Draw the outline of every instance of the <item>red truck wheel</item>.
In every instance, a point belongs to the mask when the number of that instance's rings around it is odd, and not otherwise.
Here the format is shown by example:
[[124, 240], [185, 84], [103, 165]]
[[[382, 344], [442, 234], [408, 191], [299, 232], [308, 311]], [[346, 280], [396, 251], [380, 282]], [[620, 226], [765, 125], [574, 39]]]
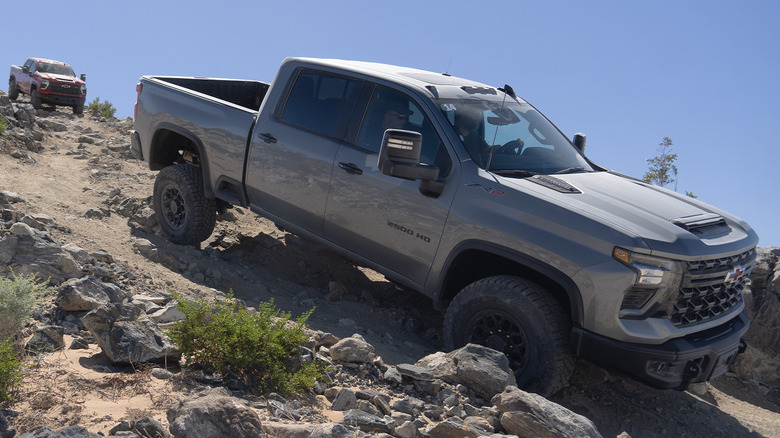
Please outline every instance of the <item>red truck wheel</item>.
[[16, 84], [16, 82], [14, 78], [9, 79], [8, 98], [15, 101], [18, 97], [19, 93], [19, 90]]
[[41, 109], [41, 99], [37, 91], [37, 89], [33, 88], [30, 93], [30, 100], [34, 109]]
[[83, 103], [80, 104], [72, 107], [73, 109], [73, 113], [76, 114], [81, 114], [83, 113], [84, 105]]

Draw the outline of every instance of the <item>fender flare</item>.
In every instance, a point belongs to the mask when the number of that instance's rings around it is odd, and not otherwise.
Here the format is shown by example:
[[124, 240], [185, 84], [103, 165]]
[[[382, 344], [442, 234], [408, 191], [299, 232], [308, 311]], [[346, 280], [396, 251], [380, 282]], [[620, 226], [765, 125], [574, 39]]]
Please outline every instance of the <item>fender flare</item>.
[[174, 124], [166, 122], [161, 122], [156, 124], [152, 130], [153, 134], [150, 141], [149, 158], [149, 166], [151, 170], [159, 170], [171, 164], [157, 160], [158, 156], [155, 152], [158, 135], [161, 131], [168, 131], [173, 132], [184, 137], [194, 144], [198, 151], [200, 158], [200, 166], [202, 171], [204, 192], [207, 198], [214, 198], [215, 196], [210, 180], [210, 173], [208, 155], [205, 147], [199, 137], [193, 133]]
[[[582, 296], [576, 283], [565, 273], [554, 267], [522, 252], [492, 243], [478, 240], [466, 240], [455, 246], [447, 258], [442, 268], [442, 274], [450, 272], [453, 263], [464, 251], [475, 250], [492, 254], [529, 269], [549, 279], [561, 287], [569, 301], [571, 317], [574, 326], [581, 326], [584, 319]], [[443, 295], [447, 281], [446, 276], [441, 274], [434, 287], [433, 300], [435, 308], [443, 308], [445, 299]]]

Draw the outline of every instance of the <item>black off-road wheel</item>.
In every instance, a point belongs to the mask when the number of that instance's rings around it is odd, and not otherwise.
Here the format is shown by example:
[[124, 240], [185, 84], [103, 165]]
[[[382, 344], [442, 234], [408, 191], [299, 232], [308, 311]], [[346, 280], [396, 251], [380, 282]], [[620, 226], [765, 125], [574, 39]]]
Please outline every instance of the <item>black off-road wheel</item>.
[[14, 101], [18, 98], [19, 92], [15, 79], [11, 78], [10, 80], [9, 78], [8, 96], [10, 100]]
[[72, 107], [73, 111], [73, 114], [78, 114], [76, 115], [83, 114], [84, 106], [84, 104], [82, 103]]
[[204, 192], [202, 172], [199, 167], [189, 164], [179, 164], [163, 168], [157, 175], [154, 187], [154, 209], [159, 223], [163, 231], [170, 241], [179, 244], [195, 244], [205, 240], [212, 234], [216, 220], [216, 201], [212, 198], [206, 198]]
[[40, 109], [42, 104], [40, 96], [37, 90], [38, 89], [32, 88], [30, 94], [30, 99], [32, 106], [36, 109]]
[[574, 367], [574, 358], [568, 349], [571, 326], [569, 318], [560, 304], [545, 290], [537, 284], [522, 278], [511, 276], [494, 276], [473, 283], [460, 291], [448, 308], [444, 323], [444, 338], [446, 348], [450, 350], [472, 343], [483, 345], [504, 353], [509, 360], [509, 366], [513, 371], [519, 388], [546, 396], [553, 394], [567, 385]]

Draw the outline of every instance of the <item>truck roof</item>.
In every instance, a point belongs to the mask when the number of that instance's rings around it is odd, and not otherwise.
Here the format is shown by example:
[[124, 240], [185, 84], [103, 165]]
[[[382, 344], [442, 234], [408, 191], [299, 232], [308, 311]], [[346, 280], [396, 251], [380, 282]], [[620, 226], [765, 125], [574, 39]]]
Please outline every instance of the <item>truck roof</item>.
[[463, 94], [463, 87], [479, 89], [497, 89], [495, 87], [474, 81], [454, 76], [447, 73], [437, 73], [424, 70], [379, 63], [347, 60], [308, 58], [289, 58], [284, 62], [297, 62], [335, 68], [372, 76], [390, 81], [403, 83], [408, 86], [413, 86], [422, 92], [433, 95], [435, 94], [430, 87], [434, 87], [435, 93], [441, 95], [438, 97], [452, 97]]
[[64, 62], [43, 58], [31, 57], [27, 59], [33, 60], [36, 62], [42, 62], [52, 64], [56, 64], [68, 66], [70, 65]]

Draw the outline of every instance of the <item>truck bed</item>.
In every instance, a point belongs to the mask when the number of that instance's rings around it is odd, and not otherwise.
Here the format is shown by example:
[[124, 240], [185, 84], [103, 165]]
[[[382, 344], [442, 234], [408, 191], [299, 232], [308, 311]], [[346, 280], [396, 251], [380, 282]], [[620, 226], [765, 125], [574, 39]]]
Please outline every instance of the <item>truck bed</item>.
[[172, 139], [171, 134], [182, 136], [193, 142], [209, 165], [203, 168], [207, 181], [207, 191], [213, 196], [225, 188], [239, 186], [243, 178], [243, 163], [241, 159], [245, 154], [248, 143], [248, 137], [256, 116], [270, 85], [259, 81], [206, 78], [163, 76], [142, 76], [136, 116], [136, 131], [145, 134], [137, 138], [143, 155], [149, 161], [151, 169], [156, 170], [168, 164], [165, 156], [155, 156], [153, 143], [176, 141]]
[[156, 79], [166, 82], [222, 100], [250, 109], [254, 111], [258, 111], [261, 104], [270, 85], [257, 81], [222, 79], [185, 77], [169, 77], [157, 76]]

